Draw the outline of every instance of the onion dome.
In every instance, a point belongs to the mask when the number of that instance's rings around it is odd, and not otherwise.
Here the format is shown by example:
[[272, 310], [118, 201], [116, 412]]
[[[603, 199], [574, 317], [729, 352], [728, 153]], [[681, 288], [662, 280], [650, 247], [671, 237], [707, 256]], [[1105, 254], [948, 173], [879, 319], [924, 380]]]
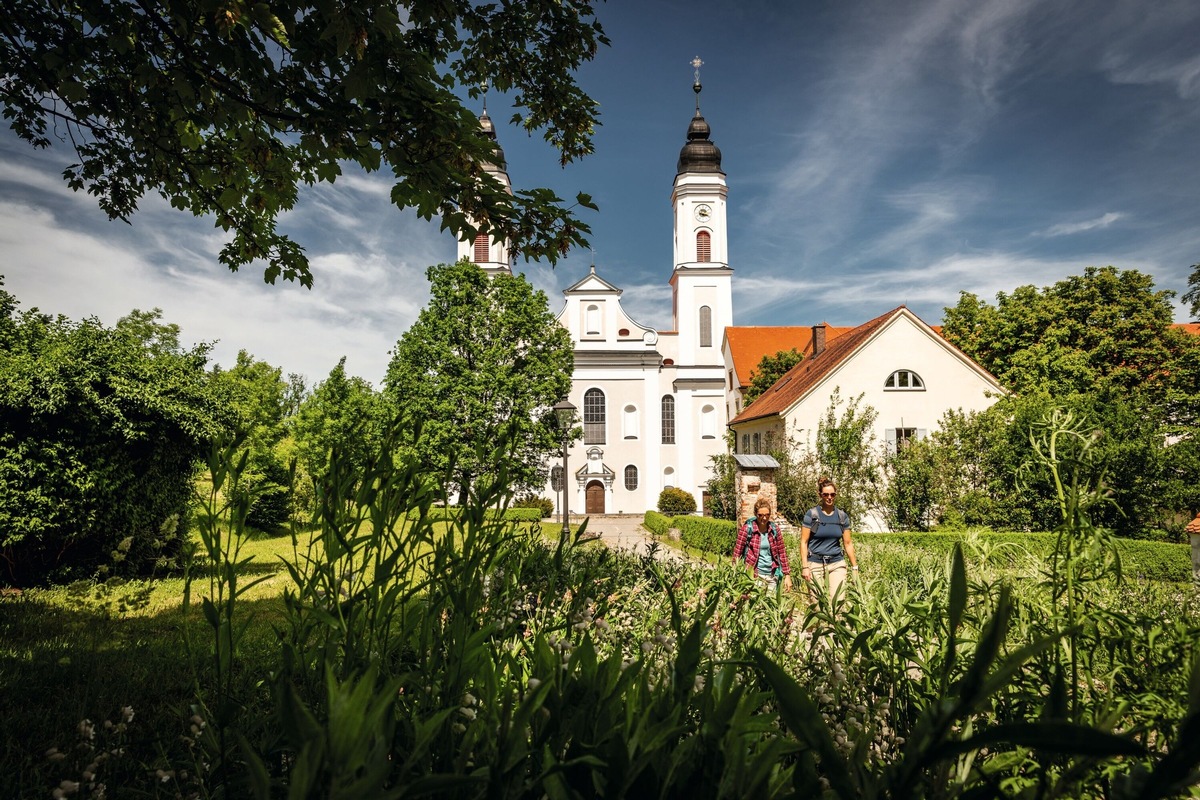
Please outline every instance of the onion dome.
[[490, 118], [485, 107], [479, 119], [482, 133], [489, 139], [496, 143], [494, 148], [495, 158], [492, 165], [501, 170], [506, 170], [506, 163], [504, 153], [498, 142], [494, 124]]
[[699, 99], [701, 85], [698, 81], [692, 86], [696, 96], [696, 111], [688, 127], [687, 142], [681, 150], [677, 166], [677, 174], [688, 173], [723, 173], [721, 166], [721, 151], [710, 139], [710, 127], [700, 112]]

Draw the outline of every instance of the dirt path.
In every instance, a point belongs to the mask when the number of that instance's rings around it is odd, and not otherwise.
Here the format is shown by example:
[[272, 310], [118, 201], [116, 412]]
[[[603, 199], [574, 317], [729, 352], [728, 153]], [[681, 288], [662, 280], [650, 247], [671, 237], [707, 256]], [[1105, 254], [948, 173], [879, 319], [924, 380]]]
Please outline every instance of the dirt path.
[[642, 517], [638, 515], [606, 515], [590, 517], [587, 526], [587, 534], [598, 537], [603, 543], [612, 548], [626, 550], [642, 556], [652, 552], [657, 560], [673, 562], [689, 561], [679, 550], [655, 542], [653, 536], [642, 525]]

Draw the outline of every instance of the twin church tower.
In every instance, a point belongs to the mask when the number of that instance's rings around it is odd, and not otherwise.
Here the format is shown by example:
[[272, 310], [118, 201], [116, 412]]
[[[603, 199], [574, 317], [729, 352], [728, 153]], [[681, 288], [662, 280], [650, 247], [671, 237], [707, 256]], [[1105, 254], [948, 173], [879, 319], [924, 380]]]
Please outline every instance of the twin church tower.
[[[699, 59], [695, 82], [696, 106], [677, 164], [671, 195], [673, 214], [672, 331], [656, 331], [633, 320], [621, 307], [622, 290], [604, 279], [593, 266], [583, 279], [564, 290], [565, 304], [557, 319], [573, 337], [575, 364], [569, 400], [578, 408], [585, 436], [569, 452], [567, 476], [556, 462], [543, 493], [555, 499], [558, 514], [564, 489], [572, 514], [637, 513], [656, 507], [659, 493], [668, 486], [690, 491], [701, 508], [714, 456], [724, 452], [726, 371], [722, 348], [724, 328], [732, 325], [731, 269], [728, 264], [727, 188], [720, 151], [710, 138], [710, 129], [700, 110]], [[511, 257], [506, 243], [482, 233], [472, 241], [459, 242], [457, 257], [469, 259], [488, 271], [510, 271]], [[486, 169], [507, 188], [511, 188], [502, 151], [497, 143], [495, 162]], [[495, 139], [495, 128], [485, 109], [480, 121], [486, 135]]]

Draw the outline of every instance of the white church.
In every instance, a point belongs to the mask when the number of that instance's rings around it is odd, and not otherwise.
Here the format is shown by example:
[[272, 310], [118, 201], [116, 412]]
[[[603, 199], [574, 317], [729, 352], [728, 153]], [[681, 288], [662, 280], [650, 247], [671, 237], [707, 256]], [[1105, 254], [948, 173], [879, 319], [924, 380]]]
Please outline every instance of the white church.
[[[572, 514], [641, 514], [656, 507], [659, 495], [666, 486], [684, 489], [696, 498], [698, 511], [705, 511], [713, 456], [726, 452], [725, 434], [732, 428], [737, 453], [758, 454], [767, 434], [813, 431], [835, 388], [843, 398], [864, 394], [864, 402], [879, 410], [877, 438], [892, 443], [928, 434], [947, 409], [983, 410], [1004, 391], [995, 379], [903, 306], [857, 327], [837, 328], [820, 323], [809, 328], [733, 327], [732, 270], [729, 265], [726, 176], [699, 104], [700, 83], [696, 76], [696, 109], [679, 156], [671, 194], [673, 214], [672, 330], [657, 331], [633, 320], [621, 306], [622, 289], [605, 280], [595, 269], [564, 291], [565, 304], [556, 319], [573, 335], [575, 367], [569, 400], [577, 409], [584, 436], [569, 449], [565, 499]], [[761, 357], [796, 347], [806, 358], [752, 406], [742, 407], [742, 390]], [[505, 243], [482, 235], [458, 245], [458, 258], [470, 259], [488, 271], [510, 271], [511, 258]], [[555, 458], [544, 491], [561, 514], [563, 479], [561, 462]], [[511, 186], [499, 143], [496, 162], [487, 169], [507, 187]], [[485, 132], [495, 139], [494, 127], [485, 109], [480, 121]]]

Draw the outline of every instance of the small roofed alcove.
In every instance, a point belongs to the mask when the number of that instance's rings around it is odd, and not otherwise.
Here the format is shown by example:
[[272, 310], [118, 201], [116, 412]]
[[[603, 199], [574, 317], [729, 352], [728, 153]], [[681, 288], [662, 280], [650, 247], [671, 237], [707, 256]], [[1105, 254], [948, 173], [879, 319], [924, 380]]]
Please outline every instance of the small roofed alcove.
[[780, 463], [772, 456], [760, 454], [733, 454], [737, 465], [736, 484], [737, 493], [738, 523], [743, 522], [754, 517], [754, 505], [759, 497], [766, 497], [771, 503], [775, 520], [781, 520], [777, 506], [776, 470], [780, 467]]

